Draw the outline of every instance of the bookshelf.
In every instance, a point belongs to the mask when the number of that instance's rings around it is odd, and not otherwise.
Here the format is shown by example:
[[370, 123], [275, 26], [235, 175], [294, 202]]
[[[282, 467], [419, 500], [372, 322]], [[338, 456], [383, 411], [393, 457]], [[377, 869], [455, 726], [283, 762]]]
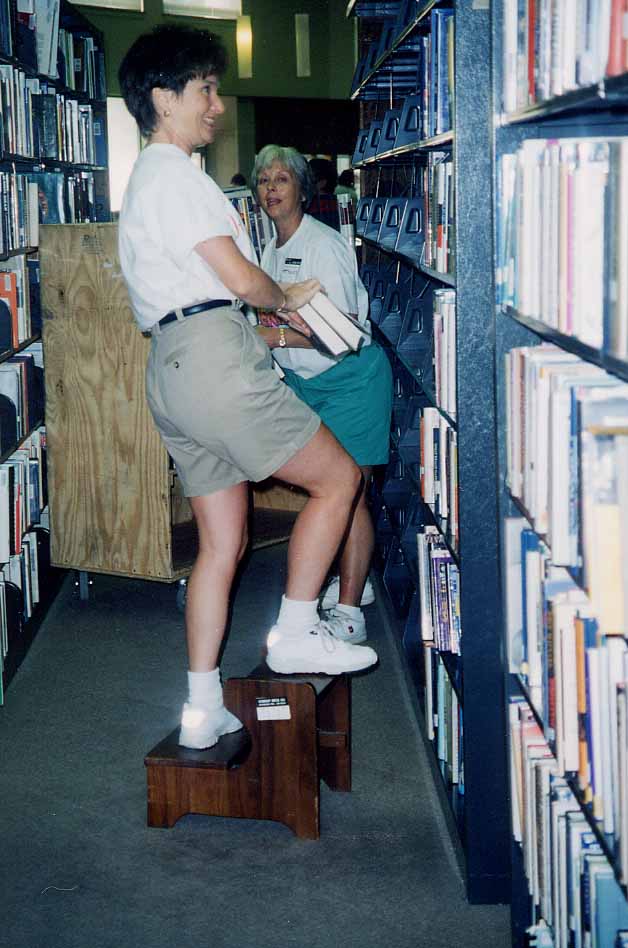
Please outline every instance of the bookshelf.
[[80, 13], [64, 0], [32, 15], [7, 0], [0, 0], [0, 380], [0, 549], [0, 610], [2, 641], [0, 652], [0, 703], [9, 684], [18, 669], [64, 576], [51, 565], [47, 465], [47, 434], [44, 424], [44, 394], [39, 244], [40, 224], [48, 220], [105, 220], [109, 215], [106, 132], [106, 96], [102, 37]]
[[352, 164], [361, 171], [362, 195], [356, 211], [356, 234], [360, 243], [362, 278], [370, 294], [372, 321], [393, 365], [395, 392], [390, 464], [373, 493], [372, 510], [376, 525], [376, 556], [419, 720], [433, 753], [434, 775], [465, 875], [468, 898], [473, 902], [502, 902], [510, 899], [510, 859], [504, 683], [501, 655], [501, 598], [498, 549], [496, 421], [493, 320], [491, 219], [490, 58], [490, 13], [475, 2], [349, 4], [347, 14], [360, 16], [361, 55], [350, 96], [361, 104], [361, 127]]
[[[504, 646], [511, 788], [512, 888], [513, 944], [572, 944], [624, 945], [628, 937], [626, 787], [625, 681], [628, 676], [624, 573], [626, 511], [624, 485], [622, 425], [628, 420], [628, 356], [622, 339], [626, 322], [626, 198], [622, 138], [628, 134], [628, 48], [621, 32], [622, 4], [578, 6], [583, 30], [561, 23], [563, 4], [556, 7], [557, 20], [543, 20], [543, 41], [537, 47], [530, 17], [542, 11], [543, 4], [529, 4], [524, 21], [517, 24], [517, 3], [492, 7], [494, 154], [495, 333], [499, 496], [504, 614]], [[620, 494], [601, 493], [602, 478]], [[615, 498], [608, 529], [599, 529]]]

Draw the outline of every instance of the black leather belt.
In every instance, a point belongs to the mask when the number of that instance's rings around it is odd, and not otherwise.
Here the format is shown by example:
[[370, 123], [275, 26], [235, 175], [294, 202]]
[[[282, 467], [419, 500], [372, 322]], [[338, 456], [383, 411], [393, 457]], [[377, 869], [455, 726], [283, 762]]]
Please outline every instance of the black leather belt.
[[[184, 317], [190, 316], [217, 308], [224, 307], [229, 307], [233, 306], [233, 300], [209, 300], [183, 308], [178, 311]], [[175, 321], [179, 318], [176, 311], [170, 311], [158, 321], [157, 325], [161, 328]]]

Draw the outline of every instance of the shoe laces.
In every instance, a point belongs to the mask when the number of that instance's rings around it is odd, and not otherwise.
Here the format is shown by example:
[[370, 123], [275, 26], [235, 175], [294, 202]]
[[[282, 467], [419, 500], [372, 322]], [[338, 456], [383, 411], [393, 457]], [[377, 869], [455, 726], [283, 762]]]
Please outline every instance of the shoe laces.
[[325, 620], [320, 619], [316, 627], [310, 630], [310, 634], [319, 636], [324, 649], [329, 653], [334, 652], [337, 648], [339, 643], [337, 639], [334, 637], [331, 624]]

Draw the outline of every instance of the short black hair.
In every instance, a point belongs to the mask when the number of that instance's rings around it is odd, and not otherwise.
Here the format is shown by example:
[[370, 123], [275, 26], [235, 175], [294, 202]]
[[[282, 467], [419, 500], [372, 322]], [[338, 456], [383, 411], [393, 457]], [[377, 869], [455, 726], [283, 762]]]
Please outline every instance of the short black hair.
[[157, 117], [151, 94], [153, 88], [169, 89], [179, 96], [190, 80], [212, 76], [222, 76], [227, 69], [227, 55], [220, 39], [209, 31], [181, 25], [168, 25], [157, 27], [137, 38], [125, 55], [119, 68], [118, 77], [125, 104], [136, 121], [142, 134], [146, 136], [152, 133], [157, 125]]
[[341, 173], [338, 179], [338, 184], [342, 186], [346, 186], [353, 187], [354, 183], [354, 173], [352, 169], [344, 169]]
[[310, 167], [316, 182], [327, 181], [327, 186], [326, 193], [333, 193], [338, 182], [337, 170], [334, 164], [329, 160], [322, 158], [312, 158], [309, 162]]

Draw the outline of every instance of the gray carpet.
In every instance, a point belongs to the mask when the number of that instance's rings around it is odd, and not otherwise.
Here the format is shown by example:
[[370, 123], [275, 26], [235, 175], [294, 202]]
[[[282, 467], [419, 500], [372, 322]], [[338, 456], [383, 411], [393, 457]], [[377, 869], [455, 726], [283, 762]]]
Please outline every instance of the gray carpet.
[[[69, 576], [9, 691], [0, 718], [0, 945], [6, 948], [324, 948], [503, 948], [510, 944], [508, 908], [468, 905], [417, 725], [413, 718], [386, 612], [376, 604], [366, 610], [371, 642], [380, 653], [379, 669], [355, 680], [353, 702], [353, 792], [339, 795], [322, 786], [320, 841], [301, 841], [279, 823], [187, 816], [171, 830], [147, 829], [144, 754], [176, 725], [185, 686], [185, 654], [181, 616], [175, 605], [175, 587], [95, 575], [89, 603], [79, 601]], [[259, 659], [265, 632], [274, 618], [285, 575], [285, 547], [263, 549], [252, 555], [239, 586], [222, 667], [224, 677], [246, 674]]]

